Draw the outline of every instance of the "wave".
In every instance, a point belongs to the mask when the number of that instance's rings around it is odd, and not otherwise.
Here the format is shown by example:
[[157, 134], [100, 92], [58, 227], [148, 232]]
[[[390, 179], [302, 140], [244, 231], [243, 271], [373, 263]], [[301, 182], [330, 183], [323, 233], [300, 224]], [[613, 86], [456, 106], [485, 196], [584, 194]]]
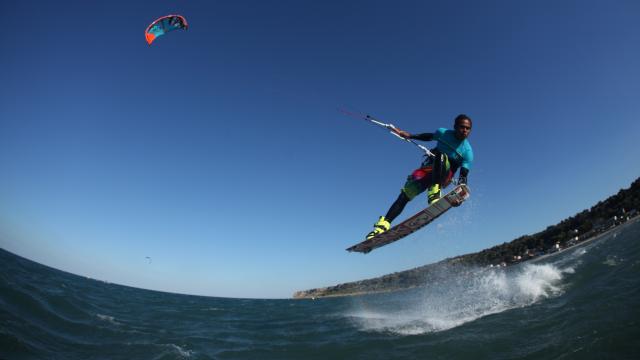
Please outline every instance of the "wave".
[[444, 331], [492, 314], [500, 313], [508, 310], [532, 305], [544, 299], [560, 295], [563, 291], [563, 280], [566, 274], [572, 274], [575, 270], [571, 267], [561, 268], [553, 264], [524, 264], [509, 269], [442, 269], [450, 273], [446, 281], [429, 285], [418, 290], [402, 294], [389, 294], [376, 297], [365, 297], [354, 301], [353, 309], [346, 314], [363, 331], [388, 332], [401, 335], [412, 335]]

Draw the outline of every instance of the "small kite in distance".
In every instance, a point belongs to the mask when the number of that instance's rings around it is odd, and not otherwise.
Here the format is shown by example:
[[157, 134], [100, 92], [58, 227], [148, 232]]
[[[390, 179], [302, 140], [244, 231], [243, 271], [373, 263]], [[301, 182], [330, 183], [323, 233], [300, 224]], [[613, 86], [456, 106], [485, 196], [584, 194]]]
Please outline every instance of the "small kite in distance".
[[148, 255], [146, 258], [147, 259], [149, 264], [153, 261], [152, 260]]
[[167, 15], [157, 19], [150, 24], [145, 31], [145, 38], [149, 45], [158, 37], [175, 30], [181, 29], [188, 30], [188, 24], [186, 20], [183, 16], [179, 15]]

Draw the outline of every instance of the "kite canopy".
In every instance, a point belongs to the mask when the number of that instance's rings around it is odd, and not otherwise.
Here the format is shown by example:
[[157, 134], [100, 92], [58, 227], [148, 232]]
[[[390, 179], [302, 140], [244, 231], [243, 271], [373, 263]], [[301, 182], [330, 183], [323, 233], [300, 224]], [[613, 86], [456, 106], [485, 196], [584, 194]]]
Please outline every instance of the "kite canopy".
[[167, 33], [175, 30], [182, 29], [186, 30], [188, 26], [186, 19], [180, 15], [168, 15], [159, 18], [150, 24], [145, 31], [145, 38], [149, 45], [158, 37]]

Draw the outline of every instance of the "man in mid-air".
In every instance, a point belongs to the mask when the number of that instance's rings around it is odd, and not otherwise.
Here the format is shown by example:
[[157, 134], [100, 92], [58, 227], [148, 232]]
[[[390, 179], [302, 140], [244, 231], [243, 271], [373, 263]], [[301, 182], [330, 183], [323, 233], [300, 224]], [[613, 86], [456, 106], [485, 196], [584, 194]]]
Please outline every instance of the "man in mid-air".
[[[450, 184], [456, 171], [460, 169], [458, 184], [466, 184], [468, 175], [473, 159], [473, 151], [467, 138], [471, 132], [472, 121], [466, 114], [459, 114], [454, 121], [454, 130], [439, 128], [433, 133], [425, 133], [414, 135], [396, 128], [392, 130], [403, 138], [425, 141], [437, 141], [437, 146], [431, 151], [435, 156], [428, 156], [422, 164], [420, 168], [415, 170], [408, 178], [398, 197], [389, 209], [385, 216], [381, 216], [374, 225], [374, 229], [365, 237], [369, 239], [390, 229], [391, 223], [402, 211], [407, 203], [419, 194], [428, 189], [428, 203], [431, 204], [439, 199], [441, 194], [441, 189]], [[460, 202], [452, 205], [459, 206]]]

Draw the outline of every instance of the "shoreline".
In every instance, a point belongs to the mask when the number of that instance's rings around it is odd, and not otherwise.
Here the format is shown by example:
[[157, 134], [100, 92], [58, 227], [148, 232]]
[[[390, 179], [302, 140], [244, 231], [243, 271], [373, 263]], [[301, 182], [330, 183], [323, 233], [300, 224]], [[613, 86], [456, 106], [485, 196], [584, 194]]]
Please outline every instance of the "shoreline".
[[582, 246], [600, 239], [601, 238], [616, 230], [618, 230], [636, 222], [640, 221], [640, 216], [636, 216], [627, 221], [618, 225], [608, 229], [589, 238], [573, 245], [552, 253], [529, 259], [525, 261], [519, 262], [518, 264], [532, 261], [536, 262], [553, 256], [564, 252], [570, 249]]
[[[320, 288], [298, 291], [293, 294], [292, 299], [306, 299], [315, 300], [319, 298], [329, 298], [355, 296], [405, 291], [425, 286], [419, 284], [405, 287], [391, 288], [376, 290], [361, 290], [340, 292], [339, 288], [347, 286], [357, 286], [365, 282], [384, 281], [385, 278], [398, 275], [423, 271], [427, 268], [436, 266], [443, 263], [447, 264], [458, 257], [454, 257], [412, 269], [406, 270], [369, 279], [339, 284]], [[532, 262], [538, 262], [543, 260], [565, 252], [565, 251], [589, 244], [602, 238], [617, 230], [622, 229], [634, 223], [640, 222], [640, 214], [620, 224], [612, 227], [589, 238], [555, 252], [509, 264], [506, 267]], [[502, 269], [502, 266], [497, 267]]]

